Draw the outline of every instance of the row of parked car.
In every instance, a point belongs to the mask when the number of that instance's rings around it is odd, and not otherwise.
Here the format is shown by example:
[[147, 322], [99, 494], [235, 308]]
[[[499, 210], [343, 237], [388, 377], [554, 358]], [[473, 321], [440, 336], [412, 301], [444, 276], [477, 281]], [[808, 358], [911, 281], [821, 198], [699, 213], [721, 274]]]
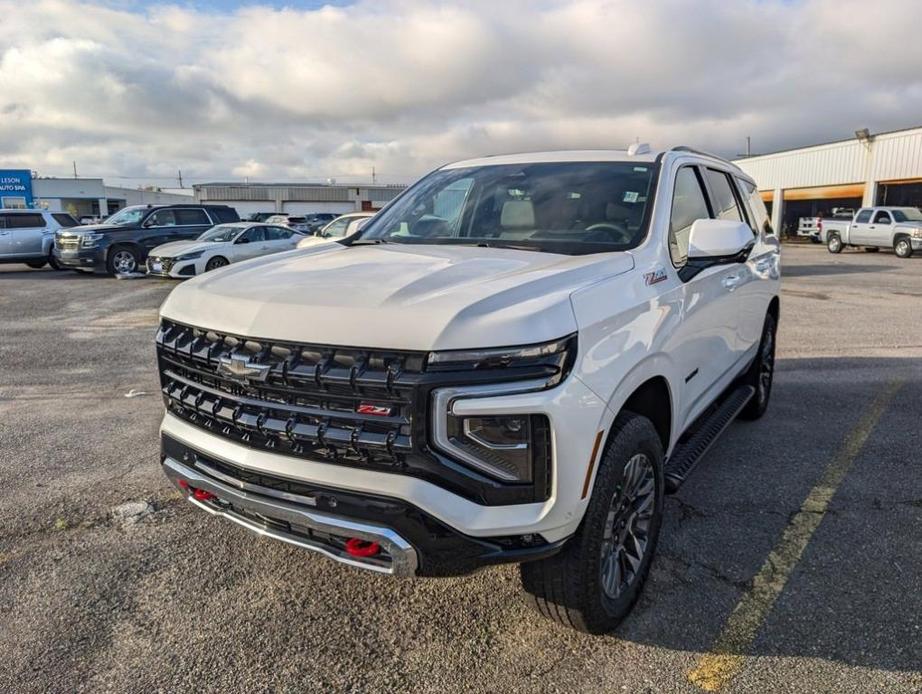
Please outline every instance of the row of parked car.
[[39, 210], [0, 210], [0, 263], [24, 263], [35, 269], [49, 264], [56, 270], [70, 269], [87, 273], [104, 272], [113, 275], [133, 275], [145, 269], [151, 275], [180, 278], [191, 277], [238, 261], [300, 247], [355, 236], [373, 212], [359, 212], [340, 215], [321, 213], [299, 217], [262, 213], [248, 220], [241, 220], [234, 208], [224, 205], [181, 204], [177, 205], [147, 205], [126, 207], [99, 224], [83, 226], [69, 214]]

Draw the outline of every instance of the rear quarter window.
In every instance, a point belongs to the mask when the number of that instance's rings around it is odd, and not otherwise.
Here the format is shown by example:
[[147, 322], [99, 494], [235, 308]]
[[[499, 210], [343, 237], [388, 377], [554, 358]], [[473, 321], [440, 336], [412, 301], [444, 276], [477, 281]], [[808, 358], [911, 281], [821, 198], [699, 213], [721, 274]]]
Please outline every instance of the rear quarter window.
[[52, 217], [62, 228], [69, 228], [80, 225], [78, 224], [80, 223], [69, 214], [63, 213], [52, 213]]

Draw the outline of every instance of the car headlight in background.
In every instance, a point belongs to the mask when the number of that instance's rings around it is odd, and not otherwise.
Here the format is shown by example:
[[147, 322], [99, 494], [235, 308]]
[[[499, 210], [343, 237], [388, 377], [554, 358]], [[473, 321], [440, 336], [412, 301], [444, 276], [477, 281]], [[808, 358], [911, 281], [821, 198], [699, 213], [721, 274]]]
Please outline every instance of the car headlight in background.
[[104, 235], [99, 233], [86, 233], [81, 236], [81, 246], [86, 248], [93, 247], [97, 245], [98, 241], [102, 239]]
[[494, 348], [479, 350], [459, 350], [432, 352], [428, 356], [427, 371], [441, 372], [448, 371], [462, 371], [467, 372], [483, 370], [502, 369], [503, 380], [511, 380], [520, 374], [523, 379], [545, 378], [544, 388], [548, 388], [556, 385], [566, 378], [571, 368], [576, 355], [577, 341], [576, 334], [541, 344], [503, 348]]
[[174, 258], [175, 261], [185, 261], [197, 259], [202, 256], [204, 251], [199, 251], [197, 252], [193, 252], [180, 255]]

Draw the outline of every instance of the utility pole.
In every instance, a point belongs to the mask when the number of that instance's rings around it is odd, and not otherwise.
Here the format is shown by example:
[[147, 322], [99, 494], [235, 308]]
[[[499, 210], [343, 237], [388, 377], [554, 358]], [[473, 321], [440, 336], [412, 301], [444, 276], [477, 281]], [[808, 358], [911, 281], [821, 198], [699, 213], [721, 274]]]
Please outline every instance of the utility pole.
[[75, 179], [79, 178], [78, 177], [77, 170], [76, 162], [75, 160], [71, 163], [73, 163], [73, 174]]
[[178, 171], [178, 174], [179, 186], [181, 190], [184, 186], [183, 185], [182, 173], [180, 168]]
[[747, 158], [752, 156], [751, 155], [751, 137], [747, 135], [746, 139], [747, 145], [746, 150], [746, 154]]
[[373, 165], [372, 172], [372, 183], [375, 184], [376, 182], [376, 170], [374, 166]]

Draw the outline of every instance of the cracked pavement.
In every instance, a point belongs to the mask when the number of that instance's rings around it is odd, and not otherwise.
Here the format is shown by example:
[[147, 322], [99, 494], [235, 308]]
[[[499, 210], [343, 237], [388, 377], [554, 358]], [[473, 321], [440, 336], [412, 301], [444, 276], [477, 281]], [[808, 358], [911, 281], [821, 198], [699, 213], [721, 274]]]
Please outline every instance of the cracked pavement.
[[[152, 347], [157, 308], [174, 284], [156, 280], [130, 282], [0, 265], [0, 654], [0, 688], [15, 692], [268, 691], [572, 692], [577, 691], [692, 692], [687, 674], [712, 643], [791, 519], [870, 401], [895, 376], [906, 381], [861, 449], [727, 692], [922, 692], [922, 488], [919, 475], [922, 333], [922, 257], [901, 261], [889, 253], [828, 255], [820, 246], [786, 246], [777, 376], [770, 411], [761, 422], [733, 424], [677, 495], [667, 499], [664, 530], [649, 582], [634, 612], [613, 636], [583, 636], [543, 620], [520, 602], [516, 567], [498, 567], [463, 578], [402, 581], [366, 574], [255, 536], [196, 510], [169, 487], [159, 468], [157, 434], [161, 408]], [[151, 505], [129, 523], [115, 510], [134, 501]], [[154, 394], [125, 398], [132, 389]]]

